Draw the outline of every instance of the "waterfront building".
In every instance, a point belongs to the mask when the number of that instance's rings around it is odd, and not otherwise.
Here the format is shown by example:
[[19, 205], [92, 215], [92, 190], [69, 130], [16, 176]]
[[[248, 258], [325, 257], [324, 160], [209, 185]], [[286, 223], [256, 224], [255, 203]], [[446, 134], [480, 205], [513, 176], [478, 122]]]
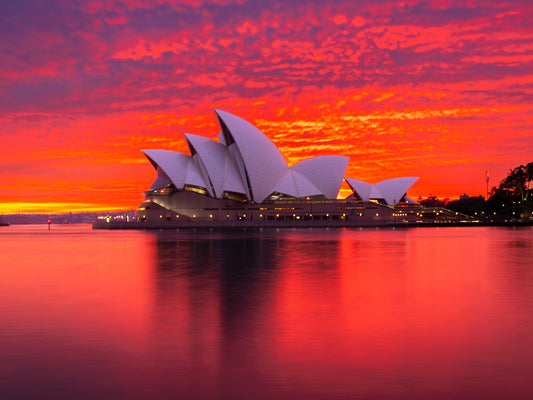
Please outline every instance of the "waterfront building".
[[[215, 110], [220, 127], [219, 142], [201, 136], [190, 134], [184, 134], [190, 154], [158, 149], [142, 150], [157, 172], [155, 180], [144, 194], [145, 199], [136, 212], [136, 221], [176, 225], [199, 223], [203, 226], [209, 225], [220, 226], [244, 223], [251, 226], [288, 225], [363, 225], [417, 219], [408, 210], [409, 206], [418, 204], [406, 196], [406, 192], [416, 181], [418, 177], [403, 177], [390, 179], [373, 184], [344, 176], [349, 162], [349, 157], [338, 155], [327, 155], [308, 158], [289, 167], [280, 151], [270, 139], [255, 126], [241, 118], [221, 110]], [[345, 199], [337, 199], [344, 178], [354, 192]]]

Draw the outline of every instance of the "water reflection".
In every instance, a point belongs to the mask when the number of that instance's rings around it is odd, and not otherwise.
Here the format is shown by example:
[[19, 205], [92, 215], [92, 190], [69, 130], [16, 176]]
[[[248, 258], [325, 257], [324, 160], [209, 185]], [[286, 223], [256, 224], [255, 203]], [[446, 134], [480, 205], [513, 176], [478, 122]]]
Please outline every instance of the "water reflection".
[[391, 399], [508, 398], [527, 399], [533, 394], [529, 381], [533, 368], [533, 229], [464, 228], [385, 230], [346, 230], [215, 232], [99, 232], [70, 227], [47, 234], [18, 227], [10, 233], [0, 232], [0, 311], [3, 329], [0, 333], [0, 390], [11, 398], [143, 398], [262, 399], [387, 398]]
[[[521, 331], [507, 302], [502, 302], [501, 264], [495, 254], [521, 246], [525, 257], [532, 248], [530, 232], [517, 237], [493, 238], [477, 231], [339, 231], [329, 232], [259, 232], [243, 234], [190, 233], [185, 235], [157, 234], [154, 239], [157, 246], [157, 303], [155, 313], [158, 332], [174, 331], [175, 342], [196, 351], [188, 355], [188, 365], [200, 364], [212, 379], [209, 386], [225, 398], [244, 398], [252, 393], [259, 398], [314, 398], [354, 396], [354, 386], [362, 398], [387, 394], [393, 398], [447, 398], [465, 394], [503, 395], [508, 389], [508, 378], [498, 381], [501, 365], [516, 369], [516, 359], [510, 360], [508, 354], [518, 355], [525, 349], [508, 342], [509, 336]], [[480, 381], [479, 362], [487, 374], [495, 374], [491, 381]], [[530, 270], [520, 257], [514, 267]], [[515, 396], [524, 394], [524, 387], [515, 387]], [[504, 327], [498, 325], [510, 316]], [[529, 299], [526, 309], [532, 310]]]
[[[329, 234], [327, 238], [321, 237], [320, 232], [310, 235], [291, 232], [257, 232], [216, 234], [218, 233], [184, 234], [159, 233], [153, 236], [157, 250], [155, 322], [155, 332], [173, 336], [178, 346], [196, 351], [187, 355], [182, 353], [179, 357], [186, 357], [188, 365], [201, 365], [203, 372], [212, 377], [218, 392], [225, 398], [243, 398], [253, 392], [255, 398], [272, 398], [274, 389], [288, 378], [287, 372], [278, 372], [283, 355], [278, 351], [280, 338], [288, 333], [288, 327], [282, 328], [280, 319], [288, 302], [279, 292], [294, 296], [296, 288], [292, 288], [295, 276], [302, 273], [312, 277], [321, 284], [319, 292], [313, 285], [308, 286], [310, 297], [321, 298], [337, 290], [338, 284], [334, 282], [332, 290], [326, 290], [331, 276], [336, 280], [339, 241], [334, 238], [339, 234]], [[307, 311], [317, 317], [321, 312], [313, 307]], [[294, 319], [290, 325], [298, 324], [298, 319]]]

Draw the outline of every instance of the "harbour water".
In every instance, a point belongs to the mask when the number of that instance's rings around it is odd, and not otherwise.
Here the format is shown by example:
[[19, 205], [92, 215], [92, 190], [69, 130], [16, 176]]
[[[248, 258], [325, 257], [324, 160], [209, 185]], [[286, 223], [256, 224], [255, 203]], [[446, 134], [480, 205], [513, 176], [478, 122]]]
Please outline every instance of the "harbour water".
[[0, 392], [5, 399], [451, 399], [533, 399], [533, 227], [489, 227], [378, 229], [270, 230], [242, 232], [110, 231], [93, 230], [87, 225], [44, 226], [43, 225], [0, 227]]

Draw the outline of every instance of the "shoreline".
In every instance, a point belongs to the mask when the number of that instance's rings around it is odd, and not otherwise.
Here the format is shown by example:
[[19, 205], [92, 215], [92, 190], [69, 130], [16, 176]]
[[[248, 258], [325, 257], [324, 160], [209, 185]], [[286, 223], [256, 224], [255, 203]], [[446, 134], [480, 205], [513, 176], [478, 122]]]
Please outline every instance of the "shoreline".
[[423, 227], [461, 227], [484, 226], [506, 227], [519, 226], [533, 226], [533, 220], [526, 221], [512, 221], [490, 222], [481, 221], [455, 222], [438, 222], [434, 221], [426, 222], [382, 222], [376, 221], [347, 223], [349, 221], [298, 221], [296, 224], [295, 221], [240, 221], [224, 222], [202, 221], [162, 222], [142, 222], [108, 221], [96, 221], [92, 223], [92, 229], [123, 230], [173, 230], [218, 229], [222, 230], [276, 228], [294, 228], [298, 229], [321, 228], [396, 228]]

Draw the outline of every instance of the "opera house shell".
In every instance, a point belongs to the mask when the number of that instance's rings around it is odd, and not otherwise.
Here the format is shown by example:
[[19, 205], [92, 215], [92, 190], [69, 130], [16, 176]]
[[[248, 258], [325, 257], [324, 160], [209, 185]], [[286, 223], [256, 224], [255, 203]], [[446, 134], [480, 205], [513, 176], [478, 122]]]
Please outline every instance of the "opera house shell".
[[[190, 154], [158, 149], [142, 150], [157, 172], [156, 179], [145, 193], [145, 200], [136, 212], [136, 221], [141, 222], [176, 225], [198, 224], [202, 226], [228, 226], [245, 223], [251, 226], [261, 226], [290, 224], [331, 225], [364, 225], [367, 221], [387, 221], [408, 215], [398, 207], [414, 203], [404, 195], [418, 178], [414, 177], [395, 178], [372, 184], [360, 180], [344, 177], [350, 159], [346, 156], [330, 155], [312, 157], [289, 166], [280, 151], [268, 137], [252, 124], [228, 112], [215, 110], [220, 127], [219, 142], [198, 135], [184, 134]], [[354, 192], [346, 199], [337, 199], [344, 179]]]

